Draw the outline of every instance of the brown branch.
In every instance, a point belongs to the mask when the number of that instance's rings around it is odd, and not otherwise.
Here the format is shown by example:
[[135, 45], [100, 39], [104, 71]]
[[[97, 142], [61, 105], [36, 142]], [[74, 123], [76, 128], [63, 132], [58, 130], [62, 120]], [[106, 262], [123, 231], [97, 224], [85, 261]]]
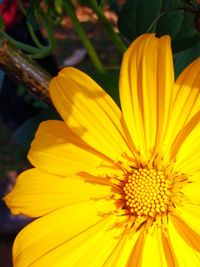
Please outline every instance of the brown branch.
[[48, 90], [48, 86], [51, 79], [52, 78], [49, 73], [42, 68], [34, 61], [29, 57], [8, 43], [7, 39], [0, 37], [0, 67], [12, 78], [18, 82], [26, 86], [33, 95], [49, 104], [51, 103], [51, 101]]

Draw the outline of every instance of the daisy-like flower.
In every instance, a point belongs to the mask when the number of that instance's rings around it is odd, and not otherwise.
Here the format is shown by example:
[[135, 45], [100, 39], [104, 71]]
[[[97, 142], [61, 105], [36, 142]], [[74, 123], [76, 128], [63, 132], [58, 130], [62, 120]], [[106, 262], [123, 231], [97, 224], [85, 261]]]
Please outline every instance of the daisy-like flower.
[[119, 87], [122, 112], [107, 93], [85, 74], [71, 67], [63, 69], [50, 83], [50, 93], [54, 104], [64, 121], [46, 121], [41, 124], [32, 143], [28, 157], [34, 168], [24, 172], [19, 176], [14, 190], [4, 198], [14, 214], [25, 214], [32, 217], [39, 217], [20, 232], [15, 241], [13, 251], [15, 267], [41, 267], [45, 266], [62, 267], [126, 267], [168, 266], [169, 267], [200, 266], [200, 123], [200, 59], [196, 60], [184, 70], [175, 83], [170, 40], [168, 36], [157, 38], [152, 34], [145, 34], [134, 41], [124, 55], [121, 68]]

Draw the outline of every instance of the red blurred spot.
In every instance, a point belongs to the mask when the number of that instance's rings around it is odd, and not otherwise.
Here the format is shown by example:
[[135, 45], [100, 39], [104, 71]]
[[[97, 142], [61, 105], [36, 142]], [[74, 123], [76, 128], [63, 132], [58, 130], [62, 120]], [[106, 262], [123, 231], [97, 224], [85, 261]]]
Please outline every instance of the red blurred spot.
[[23, 15], [18, 6], [17, 1], [13, 0], [4, 0], [0, 5], [0, 12], [6, 27], [6, 29], [7, 29], [13, 26], [22, 19]]

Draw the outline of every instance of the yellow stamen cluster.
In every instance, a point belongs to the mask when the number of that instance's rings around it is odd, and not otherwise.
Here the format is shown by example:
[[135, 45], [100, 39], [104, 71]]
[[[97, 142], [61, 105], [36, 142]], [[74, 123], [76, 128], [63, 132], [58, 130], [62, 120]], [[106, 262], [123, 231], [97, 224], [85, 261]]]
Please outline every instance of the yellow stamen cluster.
[[170, 183], [169, 179], [165, 176], [163, 171], [158, 171], [153, 169], [141, 168], [139, 169], [135, 169], [132, 173], [128, 175], [128, 179], [126, 183], [123, 188], [125, 194], [126, 206], [130, 212], [136, 215], [143, 216], [147, 216], [154, 217], [158, 214], [162, 214], [167, 211], [167, 207], [170, 202], [170, 190], [169, 192]]

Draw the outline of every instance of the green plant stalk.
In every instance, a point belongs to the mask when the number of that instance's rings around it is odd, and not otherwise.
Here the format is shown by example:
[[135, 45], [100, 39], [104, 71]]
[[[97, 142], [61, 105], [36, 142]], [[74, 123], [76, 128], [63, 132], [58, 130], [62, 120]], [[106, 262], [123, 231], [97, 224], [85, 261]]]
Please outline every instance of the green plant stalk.
[[74, 8], [69, 0], [62, 0], [64, 8], [71, 19], [72, 22], [79, 36], [91, 59], [94, 65], [98, 72], [105, 73], [105, 70], [94, 48], [86, 34], [81, 24], [78, 19], [74, 10]]
[[32, 39], [33, 39], [34, 42], [38, 48], [42, 49], [44, 46], [41, 44], [36, 35], [31, 24], [28, 22], [27, 21], [27, 26]]
[[[27, 19], [26, 22], [26, 23], [30, 34], [37, 47], [41, 49], [44, 47], [40, 42], [37, 37], [32, 26], [30, 22], [29, 23]], [[21, 0], [17, 0], [17, 3], [21, 12], [22, 12], [25, 17], [27, 17], [27, 12], [23, 5]]]
[[39, 52], [32, 55], [31, 56], [31, 57], [36, 59], [38, 58], [42, 58], [49, 55], [53, 50], [56, 46], [56, 39], [55, 39], [53, 31], [48, 19], [48, 18], [45, 12], [41, 11], [43, 10], [41, 8], [40, 13], [41, 17], [45, 28], [47, 32], [48, 37], [48, 41], [49, 45], [47, 46], [42, 46]]
[[36, 48], [32, 46], [22, 43], [16, 40], [9, 35], [5, 32], [1, 32], [0, 35], [1, 36], [2, 36], [7, 39], [8, 39], [9, 42], [13, 45], [19, 49], [29, 53], [33, 53], [34, 54], [39, 52], [41, 50], [38, 48]]
[[6, 39], [13, 45], [17, 48], [28, 53], [31, 58], [43, 58], [51, 53], [53, 46], [49, 46], [45, 47], [45, 45], [42, 49], [36, 48], [31, 46], [20, 42], [16, 40], [6, 33], [5, 32], [1, 32], [0, 34], [0, 38], [4, 37]]
[[127, 48], [123, 41], [122, 40], [119, 36], [114, 30], [112, 25], [105, 15], [100, 5], [97, 5], [96, 0], [87, 0], [87, 2], [92, 9], [97, 15], [98, 17], [105, 27], [105, 28], [113, 42], [119, 52], [123, 55]]
[[[30, 34], [37, 47], [34, 47], [23, 43], [19, 41], [18, 41], [5, 32], [1, 32], [0, 34], [0, 38], [2, 37], [6, 38], [9, 42], [17, 48], [24, 51], [28, 53], [31, 58], [44, 58], [44, 57], [49, 55], [55, 47], [56, 45], [56, 41], [53, 32], [52, 28], [45, 13], [41, 9], [40, 11], [42, 20], [48, 35], [48, 39], [49, 45], [47, 46], [41, 44], [36, 35], [31, 24], [27, 21], [27, 26]], [[27, 13], [22, 4], [20, 0], [17, 0], [18, 4], [22, 13], [23, 13], [26, 17]]]
[[45, 15], [47, 14], [43, 12], [41, 8], [41, 14], [45, 28], [47, 32], [48, 36], [49, 46], [50, 50], [53, 50], [56, 46], [56, 41], [53, 30], [52, 31], [52, 27], [50, 23], [47, 15]]

